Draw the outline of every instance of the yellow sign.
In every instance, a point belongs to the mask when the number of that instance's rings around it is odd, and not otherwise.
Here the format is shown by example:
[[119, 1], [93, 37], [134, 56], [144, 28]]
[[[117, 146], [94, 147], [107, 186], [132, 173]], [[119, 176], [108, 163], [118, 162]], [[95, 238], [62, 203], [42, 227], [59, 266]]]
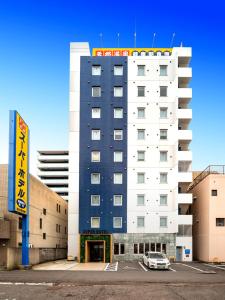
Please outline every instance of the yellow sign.
[[149, 55], [147, 56], [156, 55], [162, 55], [160, 54], [167, 56], [171, 55], [172, 51], [172, 48], [93, 48], [92, 52], [92, 56], [135, 56], [139, 55], [142, 56]]
[[15, 148], [16, 152], [15, 163], [15, 211], [21, 214], [27, 214], [28, 196], [28, 176], [29, 176], [28, 172], [29, 146], [29, 129], [27, 125], [18, 113], [16, 113], [16, 143]]

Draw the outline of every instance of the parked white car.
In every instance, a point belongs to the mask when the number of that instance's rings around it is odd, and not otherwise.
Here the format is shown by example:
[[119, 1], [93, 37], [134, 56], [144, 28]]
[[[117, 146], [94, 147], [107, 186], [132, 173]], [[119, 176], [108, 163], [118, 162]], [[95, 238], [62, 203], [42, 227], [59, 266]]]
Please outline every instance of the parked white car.
[[168, 259], [165, 254], [164, 254], [160, 252], [152, 252], [148, 251], [150, 252], [146, 252], [143, 257], [143, 262], [148, 268], [157, 269], [169, 269], [170, 263]]

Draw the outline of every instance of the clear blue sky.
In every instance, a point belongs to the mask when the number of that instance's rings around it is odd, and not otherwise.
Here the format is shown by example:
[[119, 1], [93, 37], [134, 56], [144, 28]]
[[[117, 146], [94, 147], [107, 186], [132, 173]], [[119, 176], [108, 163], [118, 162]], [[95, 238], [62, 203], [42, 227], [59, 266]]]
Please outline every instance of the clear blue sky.
[[225, 9], [222, 1], [210, 1], [210, 5], [205, 1], [152, 1], [148, 0], [136, 1], [136, 6], [130, 1], [115, 1], [35, 0], [0, 1], [0, 142], [0, 162], [7, 162], [8, 132], [8, 109], [14, 109], [18, 110], [30, 126], [31, 134], [31, 171], [35, 173], [36, 156], [35, 149], [68, 149], [68, 143], [69, 45], [70, 41], [89, 41], [92, 47], [100, 47], [99, 32], [103, 32], [103, 43], [106, 48], [116, 46], [116, 33], [120, 33], [120, 47], [132, 47], [135, 18], [137, 31], [137, 47], [151, 47], [153, 31], [157, 33], [155, 45], [159, 47], [169, 47], [172, 33], [176, 32], [174, 46], [179, 46], [182, 40], [184, 46], [193, 46], [193, 58], [191, 64], [193, 68], [193, 79], [191, 85], [193, 89], [193, 99], [191, 104], [193, 111], [193, 119], [192, 123], [193, 135], [192, 149], [193, 153], [193, 169], [203, 169], [209, 164], [225, 164]]

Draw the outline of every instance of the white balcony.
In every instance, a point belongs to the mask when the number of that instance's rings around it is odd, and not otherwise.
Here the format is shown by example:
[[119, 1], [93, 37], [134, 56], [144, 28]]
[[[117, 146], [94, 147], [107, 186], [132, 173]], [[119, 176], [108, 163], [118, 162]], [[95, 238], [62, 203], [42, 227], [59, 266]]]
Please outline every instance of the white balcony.
[[178, 77], [183, 78], [191, 78], [192, 76], [192, 68], [188, 67], [184, 67], [182, 68], [178, 68]]
[[192, 88], [178, 88], [178, 98], [184, 98], [191, 99], [192, 97]]
[[177, 115], [178, 119], [192, 119], [192, 109], [186, 109], [188, 108], [182, 109], [183, 108], [179, 109], [178, 110]]
[[192, 151], [178, 151], [178, 161], [192, 161]]
[[68, 194], [68, 188], [64, 187], [51, 187], [51, 191], [52, 190], [57, 193], [60, 192], [67, 192]]
[[48, 170], [46, 169], [54, 169], [59, 170], [63, 168], [68, 168], [68, 163], [38, 163], [38, 168], [44, 169]]
[[45, 184], [47, 185], [48, 184], [56, 184], [54, 185], [63, 184], [68, 184], [68, 179], [59, 179], [55, 178], [57, 179], [53, 178], [55, 179], [44, 179], [40, 180]]
[[192, 180], [192, 172], [178, 172], [178, 182], [190, 182], [191, 184]]
[[38, 154], [38, 160], [50, 161], [54, 161], [67, 160], [69, 159], [69, 155], [44, 155]]
[[42, 171], [38, 170], [37, 175], [38, 176], [43, 176], [47, 177], [60, 176], [58, 177], [63, 176], [68, 176], [69, 174], [69, 172], [67, 171], [59, 171], [61, 172], [57, 171], [59, 172], [51, 171]]
[[186, 140], [191, 141], [192, 139], [192, 131], [190, 130], [178, 130], [178, 140]]
[[179, 224], [188, 225], [192, 225], [193, 223], [193, 216], [191, 215], [178, 215], [178, 217], [177, 222], [179, 226]]
[[184, 193], [179, 193], [178, 196], [178, 204], [192, 204], [192, 194]]

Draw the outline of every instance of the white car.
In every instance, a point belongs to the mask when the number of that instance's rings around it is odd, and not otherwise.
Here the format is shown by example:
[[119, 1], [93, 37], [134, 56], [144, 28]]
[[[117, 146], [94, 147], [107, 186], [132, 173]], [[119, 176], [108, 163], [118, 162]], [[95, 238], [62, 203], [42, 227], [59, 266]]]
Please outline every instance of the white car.
[[143, 257], [143, 262], [148, 268], [153, 269], [169, 269], [170, 263], [168, 259], [165, 254], [164, 254], [160, 252], [151, 252], [149, 251], [148, 253], [147, 251]]

